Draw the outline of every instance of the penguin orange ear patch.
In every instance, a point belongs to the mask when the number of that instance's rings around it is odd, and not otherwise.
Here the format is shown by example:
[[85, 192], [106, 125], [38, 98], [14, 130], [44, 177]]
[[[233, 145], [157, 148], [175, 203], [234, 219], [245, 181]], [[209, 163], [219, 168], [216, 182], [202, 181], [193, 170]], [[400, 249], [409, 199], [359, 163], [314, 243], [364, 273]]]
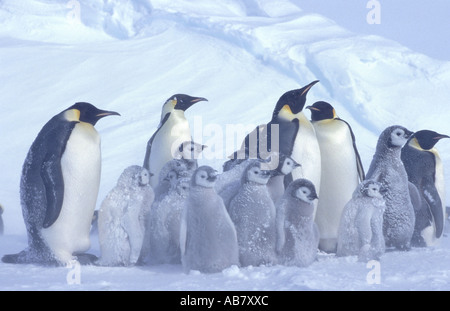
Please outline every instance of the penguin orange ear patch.
[[65, 119], [68, 121], [78, 121], [80, 120], [80, 116], [81, 114], [80, 110], [76, 109], [69, 109], [71, 110], [67, 110], [64, 114]]

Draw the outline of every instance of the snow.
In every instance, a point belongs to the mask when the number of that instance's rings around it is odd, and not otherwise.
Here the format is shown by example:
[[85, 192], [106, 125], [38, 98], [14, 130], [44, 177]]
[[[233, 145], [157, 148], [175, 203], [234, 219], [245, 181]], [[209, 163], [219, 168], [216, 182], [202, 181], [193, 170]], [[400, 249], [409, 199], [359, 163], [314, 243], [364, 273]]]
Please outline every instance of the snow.
[[[450, 133], [448, 102], [450, 95], [450, 62], [436, 60], [381, 37], [363, 35], [349, 31], [322, 15], [305, 13], [299, 1], [281, 0], [195, 0], [70, 1], [62, 0], [2, 0], [0, 4], [0, 97], [2, 112], [0, 116], [0, 144], [3, 148], [1, 156], [0, 199], [4, 209], [5, 234], [0, 239], [0, 255], [19, 252], [27, 246], [26, 232], [21, 213], [19, 191], [21, 168], [29, 148], [42, 126], [53, 116], [78, 101], [88, 101], [102, 109], [118, 111], [122, 117], [101, 120], [96, 127], [102, 138], [102, 176], [96, 208], [116, 184], [121, 172], [130, 165], [142, 165], [147, 142], [159, 124], [162, 103], [173, 94], [180, 93], [205, 97], [210, 101], [196, 104], [186, 112], [196, 142], [209, 145], [198, 162], [220, 170], [230, 151], [238, 148], [245, 134], [225, 131], [238, 123], [250, 129], [269, 120], [275, 103], [284, 92], [320, 80], [308, 94], [308, 104], [323, 99], [335, 107], [338, 115], [353, 126], [364, 167], [368, 170], [379, 134], [389, 125], [400, 124], [411, 130], [431, 129], [441, 133]], [[49, 268], [30, 265], [19, 266], [0, 263], [0, 290], [450, 290], [450, 238], [444, 237], [439, 246], [407, 252], [387, 252], [380, 260], [380, 284], [370, 284], [365, 277], [373, 270], [353, 257], [338, 258], [334, 255], [320, 253], [317, 262], [306, 268], [285, 267], [280, 265], [242, 268], [230, 267], [221, 273], [207, 274], [192, 272], [186, 275], [178, 264], [146, 267], [106, 267], [84, 266], [80, 268], [80, 284], [67, 284], [68, 268]], [[450, 161], [450, 143], [444, 140], [435, 146], [440, 152], [445, 171], [446, 192], [450, 194], [450, 171], [445, 168]], [[98, 238], [93, 234], [91, 252], [99, 256]]]

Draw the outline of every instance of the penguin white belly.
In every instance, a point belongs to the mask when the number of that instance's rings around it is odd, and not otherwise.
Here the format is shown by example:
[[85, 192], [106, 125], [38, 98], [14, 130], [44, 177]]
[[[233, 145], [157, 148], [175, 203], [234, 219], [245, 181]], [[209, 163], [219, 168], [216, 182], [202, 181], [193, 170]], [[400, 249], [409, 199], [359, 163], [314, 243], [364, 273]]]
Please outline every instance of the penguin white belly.
[[332, 252], [336, 251], [336, 247], [338, 232], [341, 216], [345, 206], [350, 200], [359, 183], [356, 158], [351, 135], [347, 125], [344, 122], [336, 120], [325, 120], [314, 123], [317, 139], [319, 143], [322, 160], [321, 165], [321, 181], [318, 204], [315, 220], [319, 228], [320, 236], [320, 248], [327, 252]]
[[431, 151], [435, 156], [436, 163], [435, 182], [435, 186], [441, 199], [443, 211], [443, 215], [447, 214], [446, 213], [446, 205], [445, 188], [445, 184], [444, 171], [441, 158], [440, 158], [439, 154], [436, 149], [433, 148]]
[[100, 138], [94, 127], [87, 123], [81, 122], [76, 124], [67, 143], [64, 153], [61, 159], [61, 166], [64, 183], [64, 197], [62, 207], [58, 219], [48, 228], [42, 229], [41, 234], [49, 247], [60, 262], [66, 263], [73, 259], [73, 253], [88, 251], [90, 244], [89, 233], [99, 189], [101, 169], [101, 161]]
[[[320, 190], [321, 170], [321, 159], [320, 148], [316, 136], [315, 130], [310, 121], [306, 118], [301, 111], [297, 116], [299, 120], [299, 129], [294, 144], [292, 155], [291, 157], [296, 161], [301, 164], [301, 167], [296, 168], [292, 173], [293, 180], [304, 178], [310, 180], [316, 188], [318, 194]], [[314, 202], [315, 206], [317, 207], [317, 201]], [[315, 216], [316, 208], [314, 214]]]
[[150, 183], [152, 187], [156, 187], [158, 185], [160, 169], [168, 162], [173, 159], [173, 152], [185, 141], [189, 141], [192, 139], [188, 122], [184, 116], [184, 112], [179, 110], [173, 110], [167, 121], [163, 124], [154, 138], [151, 149], [149, 168], [150, 172], [154, 174], [151, 178]]

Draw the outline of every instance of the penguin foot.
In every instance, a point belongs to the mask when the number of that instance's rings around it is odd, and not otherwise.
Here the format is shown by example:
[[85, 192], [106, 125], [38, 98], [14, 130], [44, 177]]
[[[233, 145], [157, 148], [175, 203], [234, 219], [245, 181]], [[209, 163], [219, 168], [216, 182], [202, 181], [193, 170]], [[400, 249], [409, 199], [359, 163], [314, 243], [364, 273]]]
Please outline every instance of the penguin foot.
[[82, 265], [97, 265], [98, 257], [92, 254], [87, 253], [84, 253], [80, 254], [76, 254], [76, 260]]

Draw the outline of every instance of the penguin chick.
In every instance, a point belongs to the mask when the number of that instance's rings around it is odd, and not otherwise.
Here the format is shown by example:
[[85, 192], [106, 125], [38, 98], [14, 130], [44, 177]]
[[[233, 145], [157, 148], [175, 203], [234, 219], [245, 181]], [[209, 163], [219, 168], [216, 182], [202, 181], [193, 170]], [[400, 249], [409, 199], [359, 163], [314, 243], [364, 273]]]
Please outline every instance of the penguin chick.
[[354, 190], [358, 185], [360, 181], [365, 180], [364, 171], [355, 140], [355, 136], [351, 127], [348, 123], [337, 116], [336, 111], [333, 106], [328, 103], [323, 101], [319, 101], [306, 108], [311, 110], [311, 118], [320, 148], [321, 160], [321, 180], [319, 197], [315, 219], [319, 229], [321, 238], [319, 248], [323, 251], [330, 253], [336, 252], [336, 245], [340, 218], [345, 205], [351, 198]]
[[208, 166], [200, 166], [195, 172], [191, 179], [191, 184], [189, 193], [183, 213], [180, 229], [180, 247], [182, 264], [185, 272], [192, 270], [197, 270], [204, 273], [212, 273], [219, 272], [233, 265], [239, 265], [239, 257], [236, 230], [226, 210], [221, 197], [214, 191], [214, 184], [217, 178], [217, 172], [212, 168]]
[[346, 205], [341, 217], [338, 235], [337, 256], [358, 256], [359, 261], [379, 260], [385, 251], [385, 242], [383, 232], [383, 215], [386, 207], [383, 195], [384, 191], [380, 183], [372, 180], [365, 180], [356, 188], [351, 199]]
[[235, 197], [231, 200], [229, 208], [229, 213], [232, 220], [236, 227], [239, 249], [239, 255], [241, 266], [247, 266], [252, 265], [254, 266], [276, 264], [275, 245], [276, 240], [275, 217], [275, 206], [270, 196], [266, 185], [270, 177], [270, 171], [261, 169], [261, 161], [257, 160], [250, 160], [249, 164], [242, 174], [240, 188]]
[[190, 182], [190, 178], [184, 177], [176, 180], [172, 185], [166, 196], [158, 203], [152, 205], [151, 209], [146, 221], [146, 230], [142, 248], [138, 263], [142, 265], [169, 264], [181, 264], [180, 241], [179, 243], [181, 216], [183, 208], [189, 193]]
[[277, 239], [276, 248], [280, 259], [280, 263], [286, 265], [304, 267], [308, 266], [316, 260], [319, 241], [319, 233], [317, 225], [314, 222], [314, 200], [318, 198], [315, 187], [309, 180], [303, 179], [297, 179], [288, 186], [284, 194], [277, 203], [276, 208], [277, 213], [276, 217]]
[[21, 205], [28, 236], [28, 248], [17, 254], [7, 254], [1, 260], [7, 263], [31, 263], [47, 265], [66, 265], [77, 259], [81, 264], [86, 258], [90, 264], [95, 256], [83, 253], [90, 248], [90, 230], [97, 199], [100, 184], [101, 162], [101, 154], [100, 137], [94, 126], [103, 117], [114, 115], [120, 115], [116, 112], [101, 110], [88, 103], [80, 102], [73, 105], [55, 116], [45, 124], [32, 144], [23, 165], [20, 188]]
[[450, 137], [430, 130], [422, 130], [413, 134], [403, 148], [401, 154], [401, 158], [405, 167], [408, 176], [408, 180], [417, 188], [420, 196], [420, 203], [415, 210], [416, 222], [412, 241], [412, 245], [421, 247], [434, 245], [442, 235], [445, 221], [445, 208], [443, 203], [445, 202], [445, 185], [443, 168], [441, 159], [438, 150], [434, 147], [441, 139]]
[[387, 247], [394, 247], [400, 250], [409, 250], [415, 224], [415, 215], [413, 206], [411, 201], [408, 178], [405, 168], [401, 160], [401, 149], [408, 139], [414, 133], [401, 126], [395, 125], [387, 128], [382, 132], [378, 140], [377, 147], [366, 177], [367, 178], [381, 183], [382, 187], [386, 190], [383, 196], [386, 202], [386, 207], [383, 219], [383, 231]]
[[163, 167], [160, 172], [159, 181], [154, 191], [155, 193], [155, 197], [154, 204], [161, 201], [165, 197], [169, 191], [172, 185], [176, 185], [177, 181], [182, 178], [190, 178], [191, 175], [187, 166], [189, 164], [179, 159], [174, 159], [167, 162]]
[[273, 154], [270, 158], [277, 157], [278, 159], [276, 160], [278, 164], [276, 169], [272, 170], [270, 179], [268, 180], [267, 187], [270, 196], [275, 205], [280, 197], [282, 197], [285, 191], [284, 179], [286, 175], [290, 174], [293, 170], [301, 166], [301, 164], [297, 163], [294, 159], [284, 154]]
[[191, 136], [189, 123], [185, 116], [185, 111], [195, 104], [201, 101], [208, 101], [204, 98], [200, 97], [194, 97], [184, 94], [177, 94], [170, 97], [164, 104], [162, 108], [160, 124], [152, 136], [148, 141], [143, 166], [155, 175], [151, 179], [151, 186], [156, 187], [159, 175], [161, 169], [169, 160], [173, 159], [173, 155], [182, 142], [191, 141]]
[[150, 174], [147, 169], [134, 165], [125, 169], [119, 178], [116, 186], [111, 190], [103, 201], [98, 212], [98, 235], [101, 253], [101, 257], [97, 263], [101, 265], [110, 266], [128, 266], [136, 263], [141, 250], [145, 229], [145, 219], [150, 210], [154, 195], [152, 188], [149, 184], [150, 178]]

